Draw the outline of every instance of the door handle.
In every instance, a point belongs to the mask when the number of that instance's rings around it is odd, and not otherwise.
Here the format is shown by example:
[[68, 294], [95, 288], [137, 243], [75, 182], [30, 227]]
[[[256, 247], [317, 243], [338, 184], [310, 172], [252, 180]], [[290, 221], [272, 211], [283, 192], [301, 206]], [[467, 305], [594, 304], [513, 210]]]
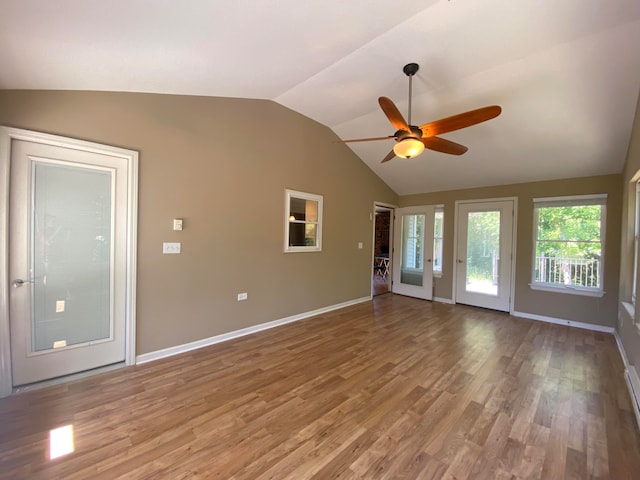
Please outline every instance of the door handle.
[[431, 263], [432, 261], [432, 259], [430, 258], [426, 260], [428, 261], [427, 262]]
[[465, 263], [465, 261], [460, 259], [458, 259], [457, 262], [460, 263]]
[[34, 281], [28, 280], [24, 280], [19, 278], [17, 279], [16, 279], [12, 282], [12, 286], [15, 288], [18, 288], [26, 284], [32, 284], [36, 282]]

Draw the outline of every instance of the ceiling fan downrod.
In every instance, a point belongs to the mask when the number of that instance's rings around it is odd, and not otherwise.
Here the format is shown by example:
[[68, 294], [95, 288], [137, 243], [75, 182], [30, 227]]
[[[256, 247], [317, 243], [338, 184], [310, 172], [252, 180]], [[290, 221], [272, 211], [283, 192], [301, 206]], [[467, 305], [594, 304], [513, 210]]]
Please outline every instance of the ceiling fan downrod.
[[409, 78], [409, 93], [408, 116], [408, 125], [410, 126], [412, 125], [411, 121], [412, 115], [412, 78], [419, 69], [419, 65], [415, 63], [409, 63], [403, 67], [403, 71]]

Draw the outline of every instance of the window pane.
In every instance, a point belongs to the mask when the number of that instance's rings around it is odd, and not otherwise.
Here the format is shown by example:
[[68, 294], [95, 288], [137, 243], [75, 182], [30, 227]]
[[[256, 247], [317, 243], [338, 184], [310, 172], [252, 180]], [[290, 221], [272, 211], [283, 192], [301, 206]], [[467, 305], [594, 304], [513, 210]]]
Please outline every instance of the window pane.
[[585, 206], [547, 207], [538, 209], [538, 225], [537, 238], [540, 240], [583, 240], [600, 242], [600, 229], [601, 205], [587, 205]]
[[289, 227], [289, 246], [316, 246], [316, 236], [317, 228], [316, 224], [308, 224], [301, 222], [290, 222]]
[[434, 253], [433, 272], [442, 272], [442, 253], [443, 243], [442, 239], [434, 239]]
[[434, 226], [434, 236], [440, 238], [442, 237], [443, 233], [442, 227], [443, 221], [443, 212], [441, 211], [436, 211], [435, 213]]
[[318, 221], [318, 202], [305, 199], [292, 197], [290, 201], [290, 220], [294, 219], [299, 221], [316, 222]]

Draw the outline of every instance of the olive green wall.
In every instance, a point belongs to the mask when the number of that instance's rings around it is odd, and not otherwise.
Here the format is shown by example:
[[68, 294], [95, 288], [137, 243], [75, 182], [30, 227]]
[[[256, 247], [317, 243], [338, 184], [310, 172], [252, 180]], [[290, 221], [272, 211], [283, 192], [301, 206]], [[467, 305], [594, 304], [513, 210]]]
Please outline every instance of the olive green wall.
[[[455, 202], [459, 200], [474, 200], [517, 197], [517, 218], [514, 311], [518, 312], [578, 322], [614, 327], [616, 321], [620, 262], [620, 214], [621, 206], [620, 175], [601, 176], [519, 184], [405, 196], [399, 197], [400, 206], [444, 204], [443, 276], [435, 280], [434, 296], [445, 299], [453, 298], [454, 233], [455, 213]], [[604, 289], [607, 293], [601, 298], [537, 291], [531, 289], [528, 285], [531, 281], [533, 237], [533, 198], [569, 195], [591, 194], [608, 193], [607, 208], [606, 242], [604, 256]]]
[[[374, 202], [397, 203], [397, 196], [346, 146], [331, 143], [338, 138], [327, 128], [274, 102], [258, 100], [105, 92], [0, 91], [0, 124], [93, 141], [139, 151], [139, 177], [137, 317], [137, 354], [142, 354], [370, 296], [373, 226], [370, 216]], [[323, 251], [318, 253], [284, 253], [284, 197], [286, 188], [324, 195]], [[162, 241], [182, 242], [181, 255], [162, 255]], [[172, 218], [184, 218], [184, 231], [172, 232]], [[239, 292], [248, 292], [248, 301], [237, 302]]]
[[[635, 208], [636, 197], [635, 190], [635, 184], [640, 178], [640, 99], [639, 97], [632, 134], [620, 189], [624, 191], [623, 198], [621, 250], [620, 301], [625, 302], [631, 302], [633, 279], [634, 242]], [[640, 308], [636, 308], [635, 317], [635, 322], [622, 314], [618, 332], [629, 362], [640, 370], [640, 333], [637, 326], [640, 321]]]

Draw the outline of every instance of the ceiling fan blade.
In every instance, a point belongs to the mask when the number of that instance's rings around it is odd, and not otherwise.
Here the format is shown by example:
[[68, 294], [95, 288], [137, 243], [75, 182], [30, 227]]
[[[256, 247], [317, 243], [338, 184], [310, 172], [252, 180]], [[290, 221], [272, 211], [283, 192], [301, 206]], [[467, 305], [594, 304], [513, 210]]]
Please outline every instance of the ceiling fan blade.
[[387, 156], [380, 162], [383, 163], [384, 163], [392, 159], [396, 156], [394, 151], [392, 149]]
[[386, 97], [379, 97], [378, 101], [380, 106], [387, 117], [396, 130], [404, 130], [408, 132], [411, 131], [407, 123], [397, 108], [392, 100]]
[[385, 136], [383, 137], [376, 137], [368, 138], [354, 139], [340, 140], [333, 142], [336, 143], [340, 143], [359, 142], [364, 142], [371, 141], [384, 140], [397, 138], [394, 136]]
[[426, 148], [440, 152], [455, 155], [461, 155], [465, 153], [468, 149], [466, 146], [450, 141], [440, 137], [433, 136], [431, 137], [426, 137], [420, 138]]
[[424, 136], [429, 137], [453, 131], [467, 127], [489, 120], [498, 116], [502, 110], [500, 106], [493, 105], [470, 111], [442, 119], [420, 126]]

